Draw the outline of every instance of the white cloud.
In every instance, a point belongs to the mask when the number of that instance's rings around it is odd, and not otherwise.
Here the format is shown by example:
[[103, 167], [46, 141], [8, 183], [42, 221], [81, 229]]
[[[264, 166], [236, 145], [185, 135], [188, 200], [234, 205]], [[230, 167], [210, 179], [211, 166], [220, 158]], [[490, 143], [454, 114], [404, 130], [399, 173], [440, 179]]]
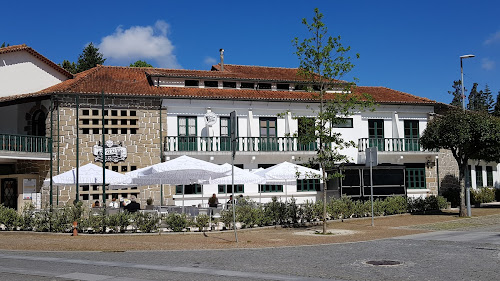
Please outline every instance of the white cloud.
[[481, 67], [486, 70], [493, 70], [495, 67], [495, 62], [491, 60], [488, 58], [483, 58], [481, 61]]
[[217, 60], [215, 58], [211, 57], [205, 57], [204, 62], [204, 63], [208, 65], [212, 65], [217, 64]]
[[490, 36], [488, 39], [484, 41], [484, 45], [488, 45], [496, 42], [500, 42], [500, 31], [497, 31], [497, 32], [491, 35]]
[[160, 20], [153, 26], [134, 26], [124, 30], [120, 25], [114, 33], [103, 38], [98, 46], [100, 51], [104, 57], [116, 62], [128, 64], [140, 59], [143, 60], [154, 60], [157, 66], [167, 68], [180, 68], [175, 55], [173, 53], [174, 47], [168, 36], [169, 25], [164, 21]]

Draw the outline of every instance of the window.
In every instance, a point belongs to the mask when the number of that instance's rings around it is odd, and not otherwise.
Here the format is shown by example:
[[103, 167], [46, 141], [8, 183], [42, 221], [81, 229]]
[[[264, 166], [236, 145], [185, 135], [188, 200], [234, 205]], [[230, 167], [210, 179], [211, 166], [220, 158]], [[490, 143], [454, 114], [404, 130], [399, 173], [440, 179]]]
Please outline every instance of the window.
[[197, 121], [196, 117], [186, 116], [178, 116], [178, 131], [179, 147], [179, 151], [197, 151]]
[[274, 192], [283, 192], [283, 185], [269, 185], [265, 184], [267, 185], [259, 185], [259, 189], [261, 193]]
[[218, 86], [218, 81], [204, 81], [204, 86], [208, 88], [209, 87], [213, 88], [217, 88]]
[[301, 117], [298, 120], [298, 139], [299, 141], [298, 146], [298, 150], [303, 151], [314, 151], [318, 148], [315, 133], [315, 118]]
[[223, 84], [223, 88], [236, 88], [236, 82], [230, 82], [224, 81]]
[[265, 89], [263, 90], [271, 89], [271, 83], [258, 83], [257, 88], [260, 89]]
[[483, 187], [483, 179], [482, 170], [482, 166], [475, 166], [476, 176], [476, 187], [478, 188]]
[[277, 117], [262, 117], [259, 119], [260, 125], [260, 134], [259, 151], [278, 151], [277, 136]]
[[254, 89], [254, 83], [244, 82], [242, 82], [240, 88], [243, 89]]
[[426, 188], [425, 175], [425, 169], [424, 167], [420, 168], [406, 168], [406, 188], [409, 189], [424, 189]]
[[[218, 193], [220, 194], [227, 193], [231, 193], [233, 192], [232, 185], [218, 185]], [[244, 185], [234, 185], [235, 187], [234, 193], [244, 193]]]
[[[105, 110], [104, 113], [105, 117], [104, 124], [105, 125], [104, 132], [106, 134], [110, 133], [115, 134], [136, 134], [139, 127], [137, 114], [135, 110]], [[98, 134], [102, 133], [102, 117], [101, 110], [93, 109], [94, 110], [84, 109], [83, 108], [82, 113], [87, 113], [81, 116], [81, 123], [80, 127], [83, 134]], [[111, 112], [111, 116], [107, 115]], [[118, 126], [121, 128], [116, 128]]]
[[493, 185], [493, 170], [491, 166], [487, 166], [486, 169], [487, 181], [487, 185], [488, 187], [492, 187]]
[[297, 190], [298, 192], [303, 191], [320, 191], [321, 189], [320, 180], [318, 179], [298, 179], [297, 182]]
[[369, 147], [377, 147], [378, 151], [384, 151], [384, 131], [383, 120], [379, 119], [370, 119], [369, 121], [368, 119], [369, 131]]
[[199, 81], [197, 80], [185, 80], [185, 86], [188, 87], [198, 87], [199, 85]]
[[[201, 194], [202, 192], [202, 186], [199, 184], [192, 184], [190, 185], [184, 185], [184, 194]], [[176, 194], [181, 194], [182, 196], [183, 185], [176, 185]]]
[[404, 151], [418, 151], [420, 150], [419, 139], [419, 125], [418, 121], [410, 120], [405, 120], [404, 123], [404, 131], [405, 137], [404, 143], [405, 147]]
[[332, 125], [333, 128], [353, 128], [353, 118], [339, 118], [337, 123]]
[[290, 86], [290, 84], [277, 84], [277, 89], [280, 90], [284, 90], [288, 91]]

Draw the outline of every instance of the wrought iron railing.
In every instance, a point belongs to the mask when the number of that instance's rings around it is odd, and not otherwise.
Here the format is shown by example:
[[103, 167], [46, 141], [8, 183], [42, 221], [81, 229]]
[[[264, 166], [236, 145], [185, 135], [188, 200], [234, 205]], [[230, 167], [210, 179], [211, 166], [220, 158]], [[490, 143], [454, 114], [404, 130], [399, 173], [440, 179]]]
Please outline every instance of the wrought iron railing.
[[361, 138], [358, 142], [358, 152], [364, 152], [367, 148], [372, 147], [377, 147], [377, 151], [394, 152], [399, 152], [424, 151], [421, 146], [418, 138]]
[[[315, 142], [307, 143], [308, 144], [299, 143], [297, 137], [239, 137], [236, 144], [237, 146], [237, 151], [273, 151], [277, 152], [308, 151], [315, 151], [319, 145]], [[212, 137], [182, 136], [168, 136], [164, 138], [164, 151], [231, 151], [231, 142], [230, 137]]]
[[4, 134], [0, 134], [0, 150], [7, 151], [27, 152], [38, 153], [49, 153], [50, 138], [39, 136], [20, 135]]

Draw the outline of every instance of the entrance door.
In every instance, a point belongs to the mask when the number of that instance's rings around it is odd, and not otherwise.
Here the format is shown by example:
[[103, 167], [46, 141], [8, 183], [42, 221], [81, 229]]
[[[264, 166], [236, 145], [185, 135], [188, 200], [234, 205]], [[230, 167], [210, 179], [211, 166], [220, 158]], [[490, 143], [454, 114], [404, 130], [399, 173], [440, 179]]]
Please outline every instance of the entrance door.
[[7, 178], [1, 180], [1, 200], [0, 204], [2, 204], [6, 207], [10, 208], [17, 209], [17, 202], [18, 194], [17, 179], [13, 178]]
[[370, 119], [372, 120], [368, 120], [369, 126], [369, 146], [372, 147], [377, 147], [378, 152], [379, 151], [383, 151], [385, 150], [384, 139], [384, 133], [383, 120], [377, 119]]
[[264, 151], [278, 151], [277, 138], [277, 118], [273, 117], [260, 117], [260, 141], [259, 150]]
[[405, 151], [418, 151], [420, 150], [419, 141], [419, 130], [418, 121], [414, 121], [406, 120], [404, 121], [405, 143]]

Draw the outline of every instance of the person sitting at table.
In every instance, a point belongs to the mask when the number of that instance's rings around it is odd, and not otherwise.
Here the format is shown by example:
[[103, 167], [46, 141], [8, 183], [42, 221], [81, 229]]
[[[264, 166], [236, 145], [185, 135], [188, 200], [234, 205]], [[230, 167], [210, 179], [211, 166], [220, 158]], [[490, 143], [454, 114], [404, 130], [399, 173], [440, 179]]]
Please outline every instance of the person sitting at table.
[[218, 201], [218, 197], [217, 199], [215, 192], [210, 199], [208, 201], [209, 207], [213, 207], [215, 208], [217, 207], [219, 202]]
[[113, 197], [111, 203], [110, 201], [109, 207], [115, 209], [119, 208], [119, 206], [118, 202], [117, 202], [115, 197]]
[[123, 208], [127, 211], [132, 213], [137, 211], [140, 210], [140, 203], [137, 203], [136, 201], [136, 197], [134, 196], [132, 196], [130, 200], [131, 202]]
[[100, 206], [100, 205], [99, 201], [95, 201], [92, 205], [92, 208], [99, 208]]
[[235, 202], [232, 195], [231, 196], [230, 194], [229, 199], [226, 204], [227, 209], [228, 209], [232, 208], [232, 204]]

